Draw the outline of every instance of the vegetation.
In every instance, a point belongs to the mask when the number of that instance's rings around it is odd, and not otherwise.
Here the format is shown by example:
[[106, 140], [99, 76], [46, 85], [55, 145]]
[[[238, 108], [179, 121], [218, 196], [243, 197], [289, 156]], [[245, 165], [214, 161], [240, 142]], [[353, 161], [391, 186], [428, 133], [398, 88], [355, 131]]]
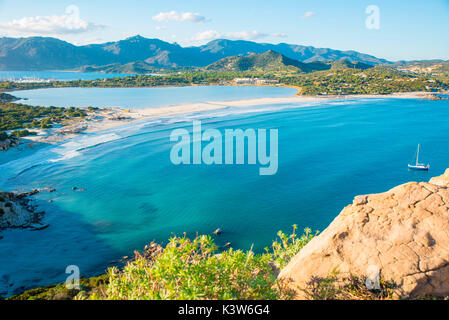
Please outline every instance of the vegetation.
[[[449, 86], [449, 76], [408, 73], [402, 72], [387, 66], [378, 66], [366, 69], [366, 65], [358, 63], [353, 64], [347, 61], [339, 61], [329, 64], [317, 63], [305, 64], [297, 62], [307, 67], [300, 69], [291, 65], [280, 64], [279, 60], [271, 60], [274, 56], [265, 56], [267, 65], [259, 61], [265, 57], [260, 55], [253, 61], [242, 60], [232, 62], [229, 68], [217, 68], [186, 70], [181, 73], [173, 73], [159, 76], [139, 75], [117, 78], [88, 81], [57, 81], [50, 83], [24, 83], [0, 82], [0, 89], [15, 90], [54, 87], [93, 87], [102, 88], [125, 87], [152, 87], [227, 84], [233, 84], [234, 78], [258, 78], [270, 80], [276, 80], [281, 84], [298, 87], [300, 95], [333, 95], [356, 94], [388, 94], [396, 92], [431, 91], [447, 90]], [[314, 68], [320, 71], [302, 72], [308, 68]], [[231, 66], [235, 64], [239, 64], [239, 69]]]
[[17, 100], [19, 99], [9, 94], [5, 93], [0, 93], [0, 102], [12, 102]]
[[368, 290], [365, 284], [365, 279], [360, 279], [356, 277], [352, 277], [345, 279], [338, 278], [339, 273], [338, 269], [334, 269], [328, 276], [327, 278], [321, 279], [315, 279], [310, 283], [308, 287], [303, 289], [306, 295], [307, 299], [312, 300], [389, 300], [394, 299], [393, 290], [396, 286], [394, 283], [390, 282], [380, 281], [380, 289], [376, 290]]
[[304, 75], [300, 77], [296, 77], [280, 78], [281, 82], [299, 87], [300, 94], [305, 95], [340, 95], [349, 94], [388, 94], [398, 92], [431, 91], [436, 91], [447, 87], [441, 81], [435, 80], [422, 76], [414, 76], [409, 74], [405, 74], [388, 67], [379, 66], [369, 69], [363, 71], [358, 69], [341, 69], [326, 71], [321, 71]]
[[15, 131], [11, 134], [14, 136], [18, 138], [25, 137], [33, 135], [36, 135], [36, 132], [31, 132], [27, 130], [17, 130], [19, 131]]
[[0, 141], [4, 141], [9, 138], [9, 136], [6, 132], [2, 131], [0, 131]]
[[103, 286], [107, 281], [107, 275], [102, 275], [102, 276], [85, 279], [80, 279], [80, 289], [68, 289], [66, 284], [61, 284], [42, 287], [30, 290], [18, 295], [8, 298], [8, 300], [73, 300], [76, 296], [80, 296], [89, 293], [93, 294], [97, 290]]
[[323, 62], [318, 61], [314, 62], [306, 63], [291, 59], [279, 53], [270, 50], [262, 54], [252, 54], [248, 56], [241, 56], [227, 57], [216, 62], [204, 68], [204, 70], [208, 70], [224, 72], [248, 72], [266, 74], [273, 74], [279, 77], [287, 75], [297, 76], [301, 73], [307, 73], [325, 70], [346, 68], [351, 69], [366, 69], [371, 68], [374, 66], [358, 62], [351, 62], [347, 59], [343, 59], [335, 61]]
[[113, 300], [124, 299], [128, 300], [141, 299], [185, 299], [190, 300], [213, 299], [287, 299], [291, 297], [290, 293], [281, 286], [276, 279], [278, 271], [315, 236], [308, 230], [300, 238], [296, 233], [296, 226], [290, 236], [279, 231], [279, 237], [270, 248], [266, 248], [264, 253], [257, 254], [250, 250], [246, 252], [230, 248], [220, 252], [210, 236], [199, 236], [192, 240], [185, 237], [173, 237], [164, 248], [153, 243], [142, 253], [136, 252], [135, 258], [127, 263], [121, 271], [116, 267], [110, 269], [107, 274], [96, 278], [81, 280], [81, 290], [69, 290], [63, 285], [34, 289], [8, 299], [17, 300], [48, 299], [102, 299]]
[[[5, 138], [5, 133], [4, 131], [39, 127], [44, 129], [49, 128], [55, 123], [60, 123], [65, 120], [76, 117], [82, 117], [86, 116], [86, 112], [84, 110], [77, 108], [40, 107], [36, 106], [31, 106], [14, 103], [0, 103], [0, 141]], [[16, 137], [22, 137], [31, 133], [28, 131], [24, 130], [13, 132]]]
[[[291, 235], [280, 232], [270, 248], [266, 248], [264, 253], [258, 255], [251, 250], [246, 252], [230, 248], [220, 252], [210, 236], [199, 236], [192, 240], [185, 237], [172, 237], [165, 248], [154, 243], [146, 247], [144, 252], [135, 252], [135, 257], [126, 263], [122, 270], [116, 267], [110, 268], [107, 274], [87, 279], [80, 279], [80, 289], [68, 289], [65, 284], [54, 285], [30, 290], [18, 295], [12, 296], [8, 300], [153, 300], [201, 300], [208, 299], [231, 300], [239, 299], [244, 300], [291, 299], [293, 294], [285, 285], [277, 280], [278, 273], [300, 250], [316, 236], [308, 228], [300, 238], [296, 234], [296, 225]], [[337, 267], [325, 278], [314, 279], [306, 288], [300, 288], [309, 300], [388, 300], [395, 299], [394, 294], [397, 285], [392, 282], [380, 280], [380, 290], [367, 290], [364, 279], [354, 277], [340, 278]], [[426, 296], [419, 299], [434, 300], [442, 300], [439, 297]]]

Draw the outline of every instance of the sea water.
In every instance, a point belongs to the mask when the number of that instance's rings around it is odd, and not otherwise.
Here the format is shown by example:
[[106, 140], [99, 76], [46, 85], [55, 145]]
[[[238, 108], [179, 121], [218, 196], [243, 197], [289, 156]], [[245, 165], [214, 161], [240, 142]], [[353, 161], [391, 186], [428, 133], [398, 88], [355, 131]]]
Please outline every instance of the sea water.
[[[15, 230], [3, 231], [0, 243], [0, 291], [3, 296], [28, 288], [65, 281], [67, 265], [77, 265], [84, 276], [100, 274], [122, 257], [142, 248], [153, 240], [164, 243], [173, 235], [210, 234], [219, 227], [224, 234], [214, 237], [219, 246], [231, 241], [233, 248], [248, 250], [253, 246], [258, 253], [271, 243], [279, 230], [290, 231], [293, 224], [322, 231], [356, 195], [383, 192], [399, 184], [411, 181], [427, 181], [433, 176], [442, 174], [449, 165], [449, 101], [431, 101], [408, 99], [353, 99], [314, 103], [236, 108], [141, 122], [93, 134], [85, 134], [56, 146], [43, 146], [34, 150], [25, 150], [23, 155], [0, 153], [0, 190], [26, 191], [36, 188], [52, 187], [58, 190], [53, 193], [41, 193], [36, 196], [36, 203], [46, 212], [44, 223], [50, 224], [50, 228], [40, 231]], [[170, 161], [170, 133], [177, 128], [191, 129], [193, 119], [202, 121], [203, 129], [279, 129], [279, 170], [275, 176], [260, 176], [258, 166], [246, 165], [224, 166], [175, 166]], [[407, 164], [415, 161], [415, 153], [418, 142], [422, 146], [421, 161], [432, 164], [429, 172], [408, 171]], [[82, 188], [86, 191], [73, 191], [73, 187]]]
[[152, 108], [173, 105], [214, 101], [222, 101], [274, 97], [282, 97], [294, 95], [297, 91], [296, 89], [281, 87], [232, 86], [190, 86], [186, 87], [141, 88], [59, 88], [41, 89], [26, 91], [19, 91], [11, 92], [11, 94], [17, 97], [27, 99], [19, 102], [30, 105], [68, 107], [74, 106], [79, 107], [118, 107], [132, 109]]

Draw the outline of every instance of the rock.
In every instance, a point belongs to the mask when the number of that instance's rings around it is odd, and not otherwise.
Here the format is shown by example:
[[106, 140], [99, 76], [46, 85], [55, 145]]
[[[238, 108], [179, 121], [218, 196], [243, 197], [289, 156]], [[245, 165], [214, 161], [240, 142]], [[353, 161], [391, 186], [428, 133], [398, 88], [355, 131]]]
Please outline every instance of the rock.
[[31, 231], [39, 231], [47, 229], [50, 225], [48, 224], [44, 225], [32, 225], [31, 227]]
[[428, 295], [444, 297], [449, 295], [449, 209], [449, 169], [443, 176], [431, 179], [431, 183], [408, 183], [397, 187], [385, 193], [356, 197], [353, 203], [344, 209], [325, 231], [304, 247], [280, 273], [279, 279], [295, 292], [297, 299], [307, 299], [304, 289], [309, 288], [318, 279], [328, 278], [333, 270], [337, 270], [337, 280], [343, 283], [350, 277], [356, 277], [372, 285], [377, 276], [386, 281], [393, 282], [396, 287], [393, 290], [396, 297], [401, 299], [416, 298]]
[[75, 191], [79, 188], [77, 187], [73, 187], [72, 190]]
[[213, 234], [216, 235], [221, 235], [222, 233], [222, 231], [219, 227], [216, 231], [215, 230]]
[[45, 212], [35, 212], [36, 206], [30, 204], [30, 199], [26, 198], [37, 193], [35, 189], [33, 192], [27, 193], [0, 192], [0, 230], [10, 228], [33, 228], [35, 224], [39, 224]]
[[433, 177], [429, 182], [429, 183], [434, 184], [438, 186], [449, 186], [449, 169], [447, 169], [445, 173], [442, 175], [437, 177]]

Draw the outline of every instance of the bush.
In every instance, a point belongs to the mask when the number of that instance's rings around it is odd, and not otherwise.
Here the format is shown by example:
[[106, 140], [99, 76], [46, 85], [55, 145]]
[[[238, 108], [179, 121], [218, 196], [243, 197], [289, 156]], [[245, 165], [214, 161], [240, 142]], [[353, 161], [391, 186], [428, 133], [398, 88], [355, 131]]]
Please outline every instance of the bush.
[[5, 207], [10, 208], [14, 207], [12, 206], [14, 205], [10, 202], [7, 202], [5, 205]]
[[[297, 227], [298, 226], [294, 225], [292, 234], [288, 235], [281, 231], [278, 232], [278, 240], [274, 241], [272, 245], [272, 252], [273, 260], [278, 268], [281, 269], [288, 264], [289, 261], [309, 242], [317, 235], [317, 233], [313, 235], [311, 229], [307, 228], [303, 231], [306, 233], [299, 238], [296, 233]], [[268, 248], [264, 249], [269, 252]]]
[[51, 120], [47, 118], [41, 121], [41, 129], [47, 129], [52, 128]]
[[[210, 236], [200, 236], [192, 240], [185, 237], [172, 237], [165, 249], [161, 248], [148, 259], [140, 254], [136, 254], [136, 258], [132, 261], [127, 263], [122, 271], [115, 267], [108, 270], [108, 282], [102, 293], [98, 292], [92, 295], [89, 299], [132, 300], [200, 300], [207, 299], [230, 300], [256, 300], [288, 298], [288, 292], [284, 292], [277, 281], [276, 269], [273, 264], [284, 265], [313, 237], [307, 229], [306, 235], [298, 238], [295, 234], [288, 236], [280, 232], [280, 240], [273, 243], [273, 253], [268, 248], [265, 254], [256, 254], [251, 250], [246, 252], [230, 249], [217, 254], [218, 249]], [[287, 254], [281, 254], [279, 250], [287, 250]]]
[[27, 130], [21, 130], [17, 131], [14, 131], [13, 134], [15, 137], [19, 138], [28, 136], [32, 135], [36, 135], [36, 133], [35, 132], [31, 132]]
[[5, 141], [9, 137], [7, 133], [3, 131], [0, 131], [0, 141]]
[[3, 208], [0, 208], [0, 216], [2, 216], [6, 213], [5, 212]]

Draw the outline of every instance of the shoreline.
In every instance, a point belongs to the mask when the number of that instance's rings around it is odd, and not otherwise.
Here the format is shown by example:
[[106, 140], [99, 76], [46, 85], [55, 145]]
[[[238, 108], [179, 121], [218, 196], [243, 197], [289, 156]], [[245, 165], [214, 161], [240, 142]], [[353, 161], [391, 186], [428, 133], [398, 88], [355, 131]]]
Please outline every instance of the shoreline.
[[117, 107], [102, 108], [99, 110], [88, 112], [87, 118], [69, 120], [63, 127], [55, 129], [28, 129], [37, 133], [37, 135], [20, 138], [24, 144], [37, 143], [55, 144], [73, 138], [82, 133], [92, 133], [117, 127], [137, 121], [151, 120], [184, 114], [188, 114], [232, 108], [240, 108], [269, 105], [274, 104], [289, 104], [310, 102], [331, 101], [342, 101], [356, 99], [424, 99], [436, 93], [426, 92], [408, 92], [406, 93], [396, 93], [385, 95], [355, 95], [333, 96], [303, 96], [297, 95], [285, 97], [261, 98], [219, 101], [209, 101], [197, 103], [191, 103], [163, 106], [165, 107], [137, 109], [128, 110]]

